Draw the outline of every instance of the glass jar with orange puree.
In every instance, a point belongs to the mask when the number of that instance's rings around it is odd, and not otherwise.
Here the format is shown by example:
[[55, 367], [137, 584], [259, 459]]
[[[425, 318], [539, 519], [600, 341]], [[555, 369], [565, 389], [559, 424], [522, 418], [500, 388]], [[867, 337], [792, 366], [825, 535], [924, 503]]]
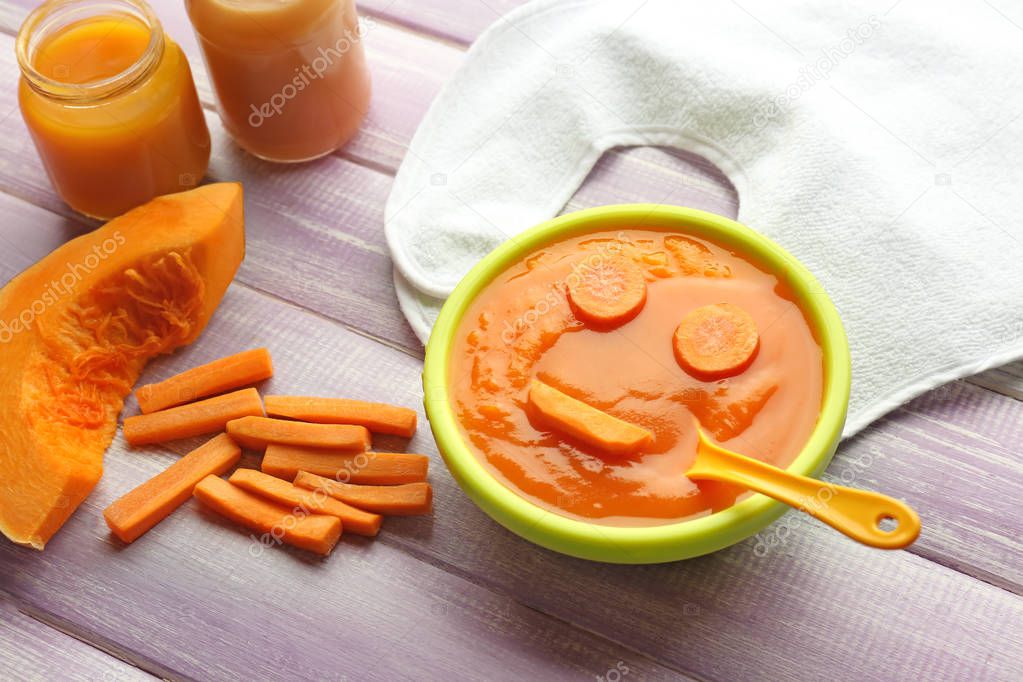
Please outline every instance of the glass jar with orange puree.
[[353, 0], [186, 0], [187, 9], [203, 50], [224, 125], [239, 145], [257, 157], [276, 162], [300, 162], [322, 157], [343, 145], [355, 134], [368, 109], [370, 97], [370, 80], [362, 44], [365, 28], [359, 24]]
[[110, 219], [159, 195], [180, 191], [196, 185], [206, 172], [210, 154], [210, 137], [186, 59], [178, 45], [166, 37], [152, 10], [142, 0], [50, 0], [31, 13], [19, 31], [16, 48], [21, 74], [19, 100], [22, 114], [56, 191], [73, 209], [96, 218]]

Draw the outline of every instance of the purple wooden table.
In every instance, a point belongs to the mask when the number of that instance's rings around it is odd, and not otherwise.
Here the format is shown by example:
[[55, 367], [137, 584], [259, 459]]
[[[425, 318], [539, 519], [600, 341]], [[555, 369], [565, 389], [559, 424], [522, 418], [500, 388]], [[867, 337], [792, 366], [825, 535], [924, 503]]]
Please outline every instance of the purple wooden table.
[[[1023, 368], [1011, 366], [942, 387], [900, 409], [842, 447], [827, 475], [911, 500], [924, 518], [924, 534], [909, 551], [886, 553], [863, 548], [817, 523], [790, 514], [755, 538], [708, 557], [670, 565], [627, 567], [586, 563], [539, 549], [501, 529], [470, 504], [447, 473], [425, 428], [409, 447], [432, 456], [437, 513], [431, 518], [390, 519], [376, 541], [347, 537], [327, 561], [285, 548], [256, 552], [246, 534], [199, 509], [193, 501], [133, 546], [121, 548], [111, 539], [99, 513], [110, 501], [163, 468], [193, 444], [130, 452], [119, 439], [106, 457], [106, 477], [43, 554], [0, 541], [0, 678], [118, 679], [399, 679], [414, 678], [537, 679], [1021, 679], [1023, 672], [1023, 523], [1019, 513], [1023, 490]], [[376, 89], [372, 114], [358, 138], [335, 156], [301, 167], [276, 167], [244, 155], [229, 141], [212, 110], [209, 86], [179, 0], [154, 0], [167, 29], [188, 51], [215, 138], [211, 178], [243, 181], [247, 197], [248, 257], [212, 325], [197, 345], [151, 366], [143, 379], [154, 380], [247, 345], [269, 345], [279, 370], [272, 389], [420, 404], [421, 348], [398, 313], [382, 231], [384, 201], [408, 141], [436, 90], [460, 63], [469, 42], [518, 0], [366, 0], [360, 8], [374, 22], [367, 39]], [[16, 110], [13, 36], [32, 0], [0, 1], [0, 114], [4, 152], [0, 170], [0, 283], [60, 243], [89, 228], [54, 196]], [[687, 204], [734, 217], [738, 201], [726, 178], [699, 158], [647, 148], [613, 153], [605, 158], [567, 209], [625, 200]]]

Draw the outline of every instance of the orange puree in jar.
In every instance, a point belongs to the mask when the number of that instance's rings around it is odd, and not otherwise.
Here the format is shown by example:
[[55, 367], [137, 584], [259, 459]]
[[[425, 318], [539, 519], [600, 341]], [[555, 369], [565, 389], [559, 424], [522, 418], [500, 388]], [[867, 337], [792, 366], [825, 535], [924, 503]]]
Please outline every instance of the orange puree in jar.
[[257, 157], [280, 162], [302, 162], [328, 154], [343, 145], [355, 134], [370, 105], [370, 80], [362, 44], [363, 32], [358, 23], [354, 0], [185, 0], [188, 12], [202, 49], [217, 96], [219, 110], [225, 126], [237, 143]]
[[[452, 351], [450, 377], [453, 406], [468, 443], [485, 466], [504, 484], [537, 505], [569, 517], [611, 525], [657, 525], [717, 511], [733, 504], [744, 491], [713, 482], [694, 483], [684, 475], [696, 455], [694, 416], [717, 441], [732, 449], [783, 467], [795, 458], [815, 427], [822, 399], [823, 375], [822, 352], [803, 313], [779, 279], [738, 254], [702, 240], [666, 232], [629, 230], [619, 233], [597, 233], [552, 244], [499, 276], [481, 292], [463, 316]], [[714, 380], [696, 379], [680, 367], [673, 350], [673, 334], [685, 315], [698, 307], [726, 302], [745, 310], [757, 324], [761, 342], [753, 361], [736, 375]], [[653, 443], [632, 456], [609, 455], [543, 426], [527, 409], [527, 393], [534, 378], [594, 407], [654, 433]], [[647, 285], [646, 301], [635, 317], [615, 328], [599, 328], [579, 320], [565, 295], [574, 278], [610, 258], [627, 258], [642, 266]]]
[[21, 111], [55, 189], [72, 208], [96, 218], [112, 218], [157, 196], [190, 188], [204, 177], [210, 155], [210, 138], [186, 59], [178, 46], [166, 36], [149, 7], [136, 0], [54, 0], [34, 10], [20, 30], [17, 49], [22, 75], [18, 93]]
[[146, 26], [134, 19], [119, 19], [110, 17], [86, 20], [69, 27], [45, 41], [39, 46], [34, 63], [36, 70], [45, 77], [71, 84], [83, 84], [116, 76], [129, 68], [143, 56], [150, 41], [151, 33]]

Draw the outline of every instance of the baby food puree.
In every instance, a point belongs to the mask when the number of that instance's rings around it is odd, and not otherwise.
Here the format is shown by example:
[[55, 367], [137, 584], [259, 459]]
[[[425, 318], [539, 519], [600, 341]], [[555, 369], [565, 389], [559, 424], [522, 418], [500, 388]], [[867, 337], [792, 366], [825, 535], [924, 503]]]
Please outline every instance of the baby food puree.
[[[736, 253], [699, 239], [668, 232], [628, 230], [617, 233], [598, 233], [554, 243], [499, 276], [484, 289], [462, 318], [453, 349], [450, 380], [454, 410], [471, 449], [498, 480], [539, 506], [573, 518], [612, 525], [656, 525], [716, 511], [732, 505], [744, 491], [718, 482], [692, 482], [684, 475], [695, 458], [697, 442], [694, 417], [720, 444], [784, 468], [794, 459], [814, 429], [821, 403], [823, 380], [822, 353], [806, 318], [778, 278]], [[719, 304], [733, 305], [753, 318], [760, 341], [750, 360], [723, 378], [687, 371], [675, 353], [675, 334], [686, 315], [699, 308]], [[552, 427], [527, 402], [534, 379], [654, 435], [637, 453], [610, 453]], [[616, 261], [638, 266], [646, 283], [646, 300], [635, 299], [612, 325], [593, 320], [571, 299], [578, 282], [602, 278]]]
[[266, 160], [285, 162], [307, 161], [332, 152], [355, 134], [368, 109], [370, 97], [370, 78], [364, 55], [361, 31], [353, 0], [186, 0], [186, 6], [199, 40], [216, 93], [220, 113], [226, 128], [241, 147]]
[[90, 216], [109, 219], [157, 196], [190, 188], [205, 176], [210, 153], [210, 137], [187, 62], [178, 45], [166, 36], [147, 4], [134, 0], [73, 0], [43, 4], [30, 15], [19, 33], [17, 49], [22, 75], [18, 91], [21, 112], [56, 190], [71, 207]]

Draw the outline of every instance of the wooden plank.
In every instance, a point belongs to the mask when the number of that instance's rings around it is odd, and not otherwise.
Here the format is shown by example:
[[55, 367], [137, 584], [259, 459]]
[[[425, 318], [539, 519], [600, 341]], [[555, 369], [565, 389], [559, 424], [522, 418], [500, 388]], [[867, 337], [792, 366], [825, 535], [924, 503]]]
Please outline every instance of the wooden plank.
[[[535, 548], [496, 526], [463, 496], [442, 466], [425, 428], [408, 445], [432, 456], [437, 509], [434, 517], [390, 519], [377, 542], [347, 541], [333, 558], [321, 563], [285, 549], [250, 556], [250, 539], [191, 508], [179, 512], [139, 543], [122, 550], [109, 540], [98, 511], [108, 502], [173, 459], [168, 450], [129, 451], [118, 441], [107, 457], [107, 474], [97, 490], [43, 555], [0, 544], [0, 568], [14, 594], [43, 612], [65, 615], [103, 646], [119, 645], [138, 653], [146, 667], [160, 673], [159, 660], [182, 675], [194, 672], [213, 651], [212, 676], [238, 671], [244, 660], [237, 644], [287, 657], [301, 648], [314, 658], [288, 661], [311, 676], [324, 672], [323, 642], [344, 641], [352, 671], [366, 667], [388, 677], [415, 658], [439, 674], [464, 674], [450, 659], [473, 654], [476, 668], [500, 676], [552, 673], [537, 662], [566, 644], [549, 621], [523, 624], [527, 611], [494, 593], [628, 647], [610, 656], [628, 662], [647, 657], [694, 676], [708, 679], [819, 677], [902, 679], [936, 676], [1008, 678], [1018, 668], [1023, 622], [1023, 598], [905, 552], [882, 552], [858, 546], [817, 523], [783, 521], [756, 538], [709, 557], [670, 565], [631, 567], [587, 563]], [[1018, 568], [1023, 562], [1017, 518], [1004, 512], [1020, 495], [1020, 464], [1008, 448], [1019, 440], [1023, 404], [971, 387], [940, 402], [913, 404], [883, 428], [904, 430], [900, 441], [863, 441], [878, 448], [869, 465], [859, 465], [859, 481], [912, 501], [925, 517], [925, 533], [916, 549], [963, 570], [991, 573], [1018, 592]], [[334, 394], [415, 405], [422, 400], [419, 360], [354, 334], [326, 320], [235, 285], [200, 343], [150, 367], [143, 380], [156, 380], [247, 345], [266, 343], [274, 354], [277, 374], [268, 390]], [[1, 279], [61, 239], [62, 223], [42, 210], [8, 197], [0, 199], [0, 210], [24, 230], [16, 264], [0, 266]], [[609, 642], [583, 643], [581, 658], [557, 659], [558, 670], [601, 672]], [[211, 634], [211, 649], [181, 651], [180, 632], [201, 626]], [[861, 453], [845, 447], [831, 471], [838, 475]], [[392, 623], [404, 620], [417, 636], [396, 637]], [[257, 676], [270, 671], [263, 659], [245, 662]], [[514, 608], [514, 618], [492, 615], [498, 603]], [[981, 421], [987, 437], [966, 434], [972, 421]], [[949, 498], [997, 503], [949, 505]], [[987, 473], [983, 476], [959, 475], [965, 466]], [[117, 608], [110, 607], [112, 584], [117, 588]], [[941, 421], [950, 435], [927, 427]], [[397, 651], [381, 664], [382, 651]], [[410, 555], [424, 560], [409, 568]]]
[[578, 630], [379, 542], [345, 540], [332, 558], [322, 561], [286, 549], [268, 548], [263, 554], [258, 542], [189, 503], [160, 528], [127, 549], [117, 547], [101, 527], [100, 508], [128, 480], [140, 480], [171, 460], [167, 455], [152, 455], [143, 465], [138, 455], [117, 450], [108, 457], [109, 472], [102, 486], [44, 554], [2, 543], [0, 555], [10, 589], [35, 609], [72, 624], [79, 635], [131, 658], [135, 663], [162, 677], [204, 679], [399, 679], [412, 670], [427, 670], [438, 677], [496, 679], [590, 679], [623, 661], [643, 679], [686, 679], [617, 644]]
[[1023, 400], [1023, 362], [1016, 362], [978, 374], [968, 379], [971, 383], [1019, 400]]
[[421, 0], [362, 0], [358, 3], [361, 12], [385, 18], [418, 31], [463, 44], [471, 43], [488, 27], [510, 11], [523, 4], [525, 0]]
[[885, 491], [912, 502], [923, 519], [923, 533], [911, 551], [1018, 594], [1023, 594], [1023, 539], [1020, 534], [1019, 500], [1023, 498], [1023, 464], [1018, 457], [1023, 438], [1023, 404], [959, 380], [917, 398], [874, 424], [843, 446], [826, 477], [839, 483]]
[[0, 668], [8, 679], [29, 680], [65, 680], [69, 682], [90, 682], [96, 680], [112, 682], [128, 682], [154, 680], [152, 676], [19, 611], [13, 602], [0, 593]]
[[630, 148], [612, 150], [600, 160], [583, 185], [562, 212], [568, 212], [607, 204], [636, 202], [684, 205], [735, 218], [738, 212], [738, 197], [728, 178], [715, 166], [696, 154], [664, 148]]

